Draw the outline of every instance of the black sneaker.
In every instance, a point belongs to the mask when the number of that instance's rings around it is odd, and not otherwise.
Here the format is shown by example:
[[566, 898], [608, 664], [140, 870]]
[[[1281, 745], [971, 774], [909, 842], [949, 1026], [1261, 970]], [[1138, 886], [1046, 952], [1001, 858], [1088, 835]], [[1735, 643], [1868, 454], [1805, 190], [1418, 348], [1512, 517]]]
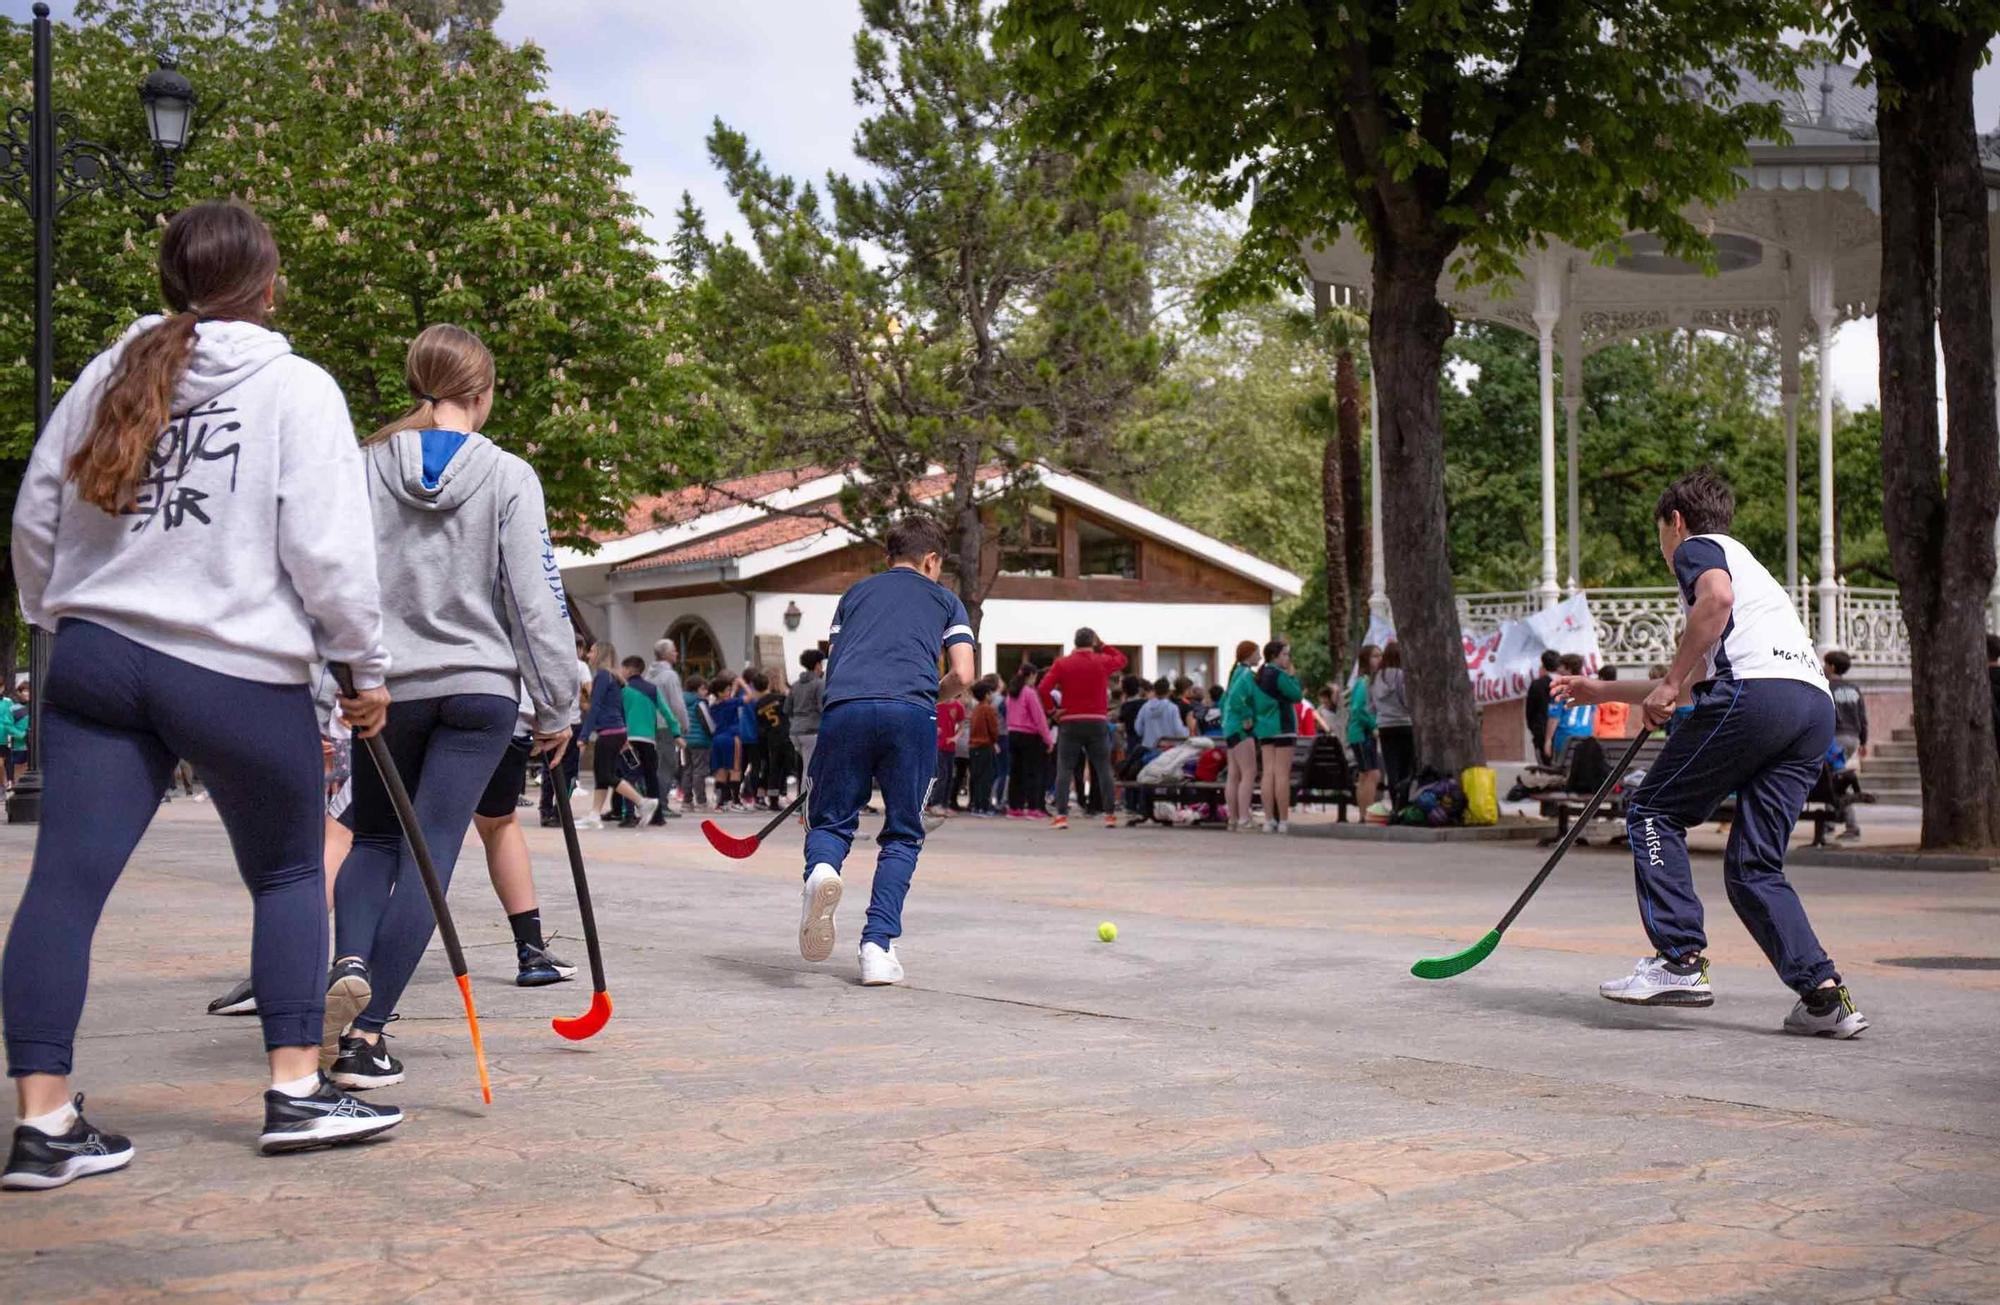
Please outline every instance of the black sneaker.
[[0, 1181], [0, 1188], [11, 1190], [40, 1190], [60, 1187], [80, 1177], [122, 1169], [134, 1157], [130, 1139], [92, 1127], [82, 1116], [84, 1097], [80, 1092], [72, 1100], [78, 1116], [70, 1129], [58, 1137], [24, 1125], [15, 1127], [9, 1160]]
[[255, 1014], [257, 1010], [256, 1001], [250, 979], [246, 978], [235, 985], [221, 996], [211, 1001], [207, 1007], [207, 1014], [223, 1016]]
[[323, 1074], [314, 1093], [294, 1098], [271, 1088], [264, 1095], [266, 1118], [257, 1149], [267, 1155], [356, 1142], [383, 1132], [403, 1122], [402, 1113], [395, 1107], [366, 1104], [336, 1089]]
[[341, 1055], [344, 1036], [351, 1025], [367, 1007], [372, 997], [372, 989], [366, 964], [356, 956], [338, 958], [329, 973], [320, 1054], [320, 1070], [326, 1073]]
[[368, 1090], [397, 1084], [403, 1080], [404, 1066], [387, 1048], [388, 1035], [384, 1034], [372, 1046], [359, 1034], [343, 1036], [340, 1040], [340, 1054], [326, 1075], [335, 1085], [352, 1090]]
[[519, 968], [516, 979], [517, 986], [527, 987], [544, 986], [572, 979], [577, 969], [553, 955], [545, 946], [538, 947], [531, 944], [517, 943]]

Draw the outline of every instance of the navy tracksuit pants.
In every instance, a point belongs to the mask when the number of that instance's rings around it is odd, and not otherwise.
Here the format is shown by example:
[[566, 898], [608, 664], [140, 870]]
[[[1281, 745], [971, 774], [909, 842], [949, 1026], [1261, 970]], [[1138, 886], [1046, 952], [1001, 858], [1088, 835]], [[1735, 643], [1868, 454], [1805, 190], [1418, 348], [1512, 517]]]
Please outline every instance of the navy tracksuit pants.
[[808, 833], [805, 843], [805, 874], [822, 862], [840, 870], [851, 847], [862, 810], [873, 786], [880, 788], [886, 808], [863, 940], [887, 948], [902, 932], [901, 914], [925, 836], [921, 813], [937, 772], [936, 717], [932, 709], [909, 702], [886, 700], [848, 700], [826, 708], [811, 765]]
[[1833, 715], [1830, 697], [1813, 684], [1783, 679], [1711, 682], [1694, 693], [1694, 710], [1673, 733], [1628, 807], [1627, 823], [1643, 925], [1658, 953], [1674, 961], [1706, 948], [1703, 907], [1694, 890], [1685, 831], [1706, 822], [1729, 794], [1736, 795], [1736, 814], [1725, 851], [1724, 874], [1729, 901], [1784, 982], [1801, 994], [1838, 975], [1813, 931], [1783, 868], [1787, 845], [1832, 739]]

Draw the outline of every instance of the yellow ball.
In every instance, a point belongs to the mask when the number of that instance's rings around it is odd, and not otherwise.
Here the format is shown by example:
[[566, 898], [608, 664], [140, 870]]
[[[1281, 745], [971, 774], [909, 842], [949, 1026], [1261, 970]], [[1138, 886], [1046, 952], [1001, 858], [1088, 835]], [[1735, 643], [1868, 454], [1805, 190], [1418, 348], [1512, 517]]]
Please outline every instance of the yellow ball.
[[1097, 934], [1101, 942], [1110, 943], [1116, 939], [1118, 930], [1114, 923], [1106, 921], [1098, 925]]

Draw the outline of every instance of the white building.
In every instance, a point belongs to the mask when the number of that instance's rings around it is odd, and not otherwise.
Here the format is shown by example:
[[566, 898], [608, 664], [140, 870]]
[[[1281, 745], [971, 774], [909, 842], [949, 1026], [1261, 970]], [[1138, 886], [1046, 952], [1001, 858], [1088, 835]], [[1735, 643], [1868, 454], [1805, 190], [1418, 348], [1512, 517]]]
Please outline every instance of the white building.
[[[701, 674], [721, 666], [782, 666], [789, 680], [806, 648], [825, 646], [834, 606], [847, 587], [884, 566], [880, 550], [837, 522], [844, 474], [802, 467], [691, 489], [634, 506], [625, 533], [601, 541], [597, 551], [557, 550], [565, 584], [581, 622], [624, 654], [646, 655], [664, 633], [677, 639], [686, 669]], [[978, 658], [981, 669], [1008, 674], [1025, 655], [1044, 665], [1067, 648], [1077, 627], [1088, 625], [1133, 659], [1135, 671], [1148, 677], [1185, 675], [1205, 685], [1230, 661], [1236, 642], [1271, 638], [1273, 602], [1301, 593], [1301, 578], [1070, 474], [1035, 466], [1015, 478], [1014, 492], [1027, 495], [1027, 527], [1017, 548], [990, 543]], [[939, 476], [912, 487], [919, 500], [949, 492], [949, 479]]]

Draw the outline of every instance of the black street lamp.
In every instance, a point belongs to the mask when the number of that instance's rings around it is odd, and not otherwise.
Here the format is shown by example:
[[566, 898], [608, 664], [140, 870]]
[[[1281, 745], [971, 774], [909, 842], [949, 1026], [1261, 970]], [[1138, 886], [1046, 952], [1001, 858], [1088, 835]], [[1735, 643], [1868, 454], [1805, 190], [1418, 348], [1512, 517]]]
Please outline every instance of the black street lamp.
[[[172, 191], [176, 152], [186, 143], [195, 96], [191, 85], [165, 54], [138, 89], [157, 156], [156, 173], [133, 172], [104, 146], [74, 137], [74, 115], [56, 112], [52, 104], [51, 27], [47, 3], [33, 4], [33, 108], [9, 107], [0, 128], [0, 184], [31, 214], [35, 241], [34, 278], [35, 430], [38, 438], [52, 410], [54, 245], [56, 219], [71, 202], [91, 193], [130, 194], [152, 201], [163, 201]], [[28, 765], [6, 803], [9, 822], [33, 823], [38, 821], [42, 786], [40, 767], [42, 689], [52, 636], [41, 628], [30, 628], [31, 720]]]

